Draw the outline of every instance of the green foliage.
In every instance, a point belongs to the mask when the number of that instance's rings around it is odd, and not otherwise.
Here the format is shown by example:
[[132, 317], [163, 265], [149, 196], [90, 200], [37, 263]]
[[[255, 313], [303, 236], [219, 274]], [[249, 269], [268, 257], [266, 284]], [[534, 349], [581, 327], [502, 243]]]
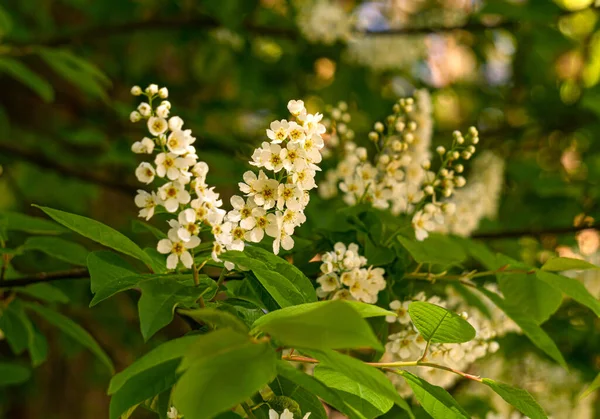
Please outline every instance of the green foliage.
[[564, 257], [556, 257], [552, 258], [545, 262], [541, 269], [545, 271], [556, 272], [571, 270], [579, 270], [596, 269], [600, 269], [599, 267], [584, 260], [570, 258]]
[[89, 252], [83, 246], [57, 237], [30, 237], [25, 242], [21, 249], [26, 250], [37, 250], [47, 254], [58, 259], [74, 265], [82, 266], [86, 266], [86, 262]]
[[411, 319], [416, 328], [427, 341], [439, 343], [461, 343], [470, 341], [475, 337], [476, 333], [475, 329], [464, 319], [455, 313], [449, 311], [442, 307], [426, 302], [411, 302], [408, 309]]
[[0, 73], [5, 73], [18, 80], [33, 91], [46, 102], [51, 102], [54, 98], [54, 91], [51, 84], [42, 78], [18, 60], [7, 57], [0, 57]]
[[580, 398], [582, 399], [586, 397], [587, 397], [594, 392], [599, 388], [600, 388], [600, 373], [599, 373], [587, 389], [581, 394]]
[[249, 329], [238, 317], [226, 311], [213, 308], [203, 308], [193, 310], [179, 309], [177, 313], [191, 318], [200, 323], [204, 323], [209, 324], [215, 328], [230, 328], [241, 333], [248, 333]]
[[445, 267], [452, 265], [459, 265], [467, 258], [467, 254], [463, 250], [461, 246], [457, 245], [451, 237], [435, 234], [431, 234], [428, 238], [421, 242], [409, 239], [402, 236], [398, 236], [398, 242], [404, 247], [417, 263], [438, 265]]
[[24, 382], [28, 380], [31, 375], [31, 371], [27, 368], [23, 366], [16, 364], [10, 363], [0, 362], [0, 387], [10, 385], [19, 384]]
[[532, 419], [548, 419], [543, 409], [527, 391], [504, 384], [484, 377], [481, 382], [491, 388], [506, 401], [528, 417]]

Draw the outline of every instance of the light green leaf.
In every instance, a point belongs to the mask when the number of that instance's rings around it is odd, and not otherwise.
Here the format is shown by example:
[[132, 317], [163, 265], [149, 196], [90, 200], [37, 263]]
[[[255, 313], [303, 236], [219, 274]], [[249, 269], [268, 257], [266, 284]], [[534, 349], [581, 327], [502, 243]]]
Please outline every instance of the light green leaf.
[[537, 278], [558, 289], [576, 301], [592, 310], [596, 315], [600, 317], [600, 301], [592, 295], [580, 281], [576, 279], [548, 272], [538, 271], [536, 273]]
[[347, 300], [346, 303], [350, 305], [364, 318], [391, 316], [397, 317], [397, 313], [380, 307], [373, 304], [369, 304], [358, 301], [351, 301]]
[[153, 366], [141, 372], [130, 379], [112, 395], [109, 410], [109, 415], [110, 419], [119, 419], [123, 413], [143, 402], [171, 388], [176, 382], [178, 377], [177, 368], [179, 364], [179, 360], [174, 359]]
[[47, 254], [55, 258], [74, 265], [82, 266], [86, 266], [86, 261], [89, 251], [79, 244], [57, 237], [41, 237], [29, 237], [25, 242], [22, 247], [23, 250], [37, 250]]
[[556, 345], [541, 327], [533, 320], [522, 312], [511, 306], [507, 305], [505, 301], [499, 295], [484, 288], [478, 288], [478, 290], [491, 300], [495, 305], [507, 314], [522, 330], [525, 335], [540, 349], [566, 369], [567, 365], [562, 355]]
[[[301, 419], [304, 414], [311, 412], [310, 419], [327, 419], [327, 413], [326, 413], [322, 403], [315, 394], [305, 389], [301, 386], [286, 378], [278, 375], [274, 381], [269, 386], [276, 396], [283, 396], [291, 399], [297, 403], [301, 411], [301, 415], [297, 415]], [[270, 398], [269, 402], [272, 408], [274, 408], [272, 400]], [[276, 409], [274, 410], [282, 411], [285, 409]]]
[[183, 357], [188, 350], [190, 346], [198, 337], [197, 335], [189, 335], [166, 342], [150, 351], [123, 370], [112, 377], [108, 391], [109, 395], [115, 393], [128, 381], [134, 377], [151, 368], [158, 365], [169, 361], [178, 359]]
[[233, 262], [239, 267], [243, 267], [251, 270], [263, 286], [281, 307], [285, 307], [293, 305], [317, 301], [316, 293], [313, 285], [309, 279], [297, 268], [285, 260], [265, 250], [255, 246], [246, 246], [244, 252], [232, 251], [228, 251], [222, 255], [222, 259]]
[[69, 299], [67, 295], [60, 290], [59, 288], [55, 287], [48, 283], [42, 282], [22, 287], [16, 287], [12, 289], [20, 294], [24, 294], [37, 299], [43, 301], [51, 303], [68, 303]]
[[[128, 262], [118, 255], [109, 251], [98, 251], [89, 254], [87, 260], [87, 264], [90, 275], [90, 286], [92, 293], [96, 294], [114, 282], [122, 278], [139, 275]], [[92, 306], [114, 294], [110, 294], [103, 298], [94, 296], [94, 298], [90, 304]]]
[[246, 400], [276, 377], [276, 354], [268, 342], [254, 342], [247, 336], [230, 329], [220, 329], [198, 337], [196, 341], [189, 349], [180, 368], [186, 370], [173, 391], [174, 404], [186, 419], [210, 419]]
[[587, 389], [581, 394], [580, 399], [580, 400], [588, 396], [598, 389], [599, 387], [600, 389], [600, 373], [599, 373]]
[[410, 254], [417, 263], [428, 264], [434, 264], [443, 266], [458, 265], [467, 259], [467, 255], [461, 246], [457, 243], [451, 237], [438, 234], [431, 234], [428, 238], [423, 241], [412, 240], [398, 235], [398, 240], [402, 245]]
[[349, 407], [337, 392], [329, 388], [319, 380], [314, 377], [303, 372], [293, 367], [289, 363], [282, 361], [277, 361], [277, 373], [281, 376], [297, 384], [306, 390], [311, 392], [336, 409], [352, 419], [362, 419], [362, 416], [360, 416]]
[[533, 319], [537, 324], [541, 324], [547, 320], [559, 307], [562, 301], [562, 293], [552, 285], [538, 279], [535, 275], [519, 273], [517, 274], [497, 274], [499, 287], [504, 297], [505, 303]]
[[584, 260], [577, 259], [573, 258], [561, 257], [555, 257], [550, 259], [540, 268], [544, 271], [559, 272], [561, 271], [574, 270], [600, 269], [599, 267]]
[[115, 230], [95, 220], [85, 217], [46, 207], [36, 206], [56, 221], [68, 228], [86, 237], [103, 245], [140, 260], [148, 266], [152, 265], [152, 260], [143, 250], [127, 237]]
[[80, 326], [67, 317], [59, 313], [38, 304], [30, 303], [26, 303], [25, 307], [30, 310], [35, 312], [50, 323], [72, 338], [95, 354], [102, 363], [110, 370], [111, 374], [114, 373], [114, 368], [111, 360], [90, 334]]
[[203, 308], [199, 309], [189, 310], [183, 309], [179, 309], [177, 313], [187, 316], [200, 323], [206, 323], [216, 328], [230, 328], [241, 333], [248, 333], [249, 329], [238, 317], [226, 311], [213, 308]]
[[208, 300], [216, 291], [216, 284], [209, 277], [203, 276], [199, 286], [195, 286], [192, 280], [184, 282], [178, 282], [169, 277], [163, 278], [157, 278], [150, 280], [144, 280], [139, 283], [142, 294], [138, 304], [141, 331], [145, 342], [159, 330], [171, 322], [173, 318], [175, 309], [178, 306], [190, 307], [198, 300], [200, 296], [207, 296]]
[[30, 369], [15, 363], [10, 363], [0, 362], [0, 387], [5, 386], [20, 384], [30, 379], [31, 373]]
[[399, 373], [406, 381], [413, 391], [414, 395], [426, 412], [430, 414], [433, 418], [454, 419], [468, 419], [471, 417], [456, 401], [448, 392], [441, 387], [433, 385], [422, 379], [406, 371], [399, 371]]
[[347, 405], [348, 403], [367, 418], [370, 419], [383, 415], [391, 409], [394, 404], [392, 400], [370, 389], [359, 382], [348, 379], [344, 374], [325, 366], [317, 365], [314, 371], [314, 376], [330, 388], [339, 391], [341, 396]]
[[168, 237], [164, 232], [153, 226], [147, 223], [143, 222], [139, 220], [133, 220], [132, 225], [132, 231], [135, 233], [150, 233], [158, 240], [163, 239]]
[[32, 234], [48, 234], [55, 235], [65, 233], [69, 231], [57, 223], [42, 218], [29, 216], [21, 213], [11, 212], [0, 212], [0, 220], [2, 220], [5, 226], [8, 231], [20, 231]]
[[331, 350], [304, 350], [308, 355], [320, 361], [323, 365], [332, 369], [344, 375], [349, 379], [359, 383], [376, 393], [391, 400], [408, 413], [410, 417], [414, 419], [414, 416], [407, 402], [400, 396], [395, 388], [385, 374], [377, 369], [364, 363], [359, 360], [339, 353]]
[[254, 324], [254, 328], [272, 336], [276, 340], [290, 347], [318, 349], [348, 349], [366, 347], [370, 347], [383, 350], [382, 346], [368, 324], [352, 306], [341, 300], [304, 304], [285, 308], [271, 312], [259, 318]]
[[415, 301], [410, 303], [408, 307], [408, 311], [412, 321], [417, 329], [426, 341], [430, 341], [436, 343], [461, 343], [470, 341], [475, 337], [476, 333], [475, 329], [464, 319], [455, 313], [449, 311], [442, 307], [426, 302]]
[[50, 83], [32, 71], [18, 60], [5, 56], [0, 56], [0, 73], [5, 73], [24, 84], [39, 96], [46, 102], [51, 102], [54, 98], [54, 91]]
[[482, 378], [482, 383], [488, 386], [504, 399], [508, 403], [516, 408], [527, 417], [533, 419], [548, 419], [543, 409], [531, 395], [525, 390], [513, 387], [509, 385], [486, 378]]

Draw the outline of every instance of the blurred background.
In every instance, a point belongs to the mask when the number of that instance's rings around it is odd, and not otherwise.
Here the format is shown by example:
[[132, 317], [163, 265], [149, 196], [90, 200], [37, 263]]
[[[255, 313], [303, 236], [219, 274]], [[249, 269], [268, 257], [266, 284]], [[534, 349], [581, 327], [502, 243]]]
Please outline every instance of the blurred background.
[[[288, 99], [304, 99], [310, 111], [321, 111], [343, 99], [349, 105], [356, 142], [364, 143], [374, 121], [385, 118], [395, 100], [423, 87], [432, 92], [435, 121], [434, 146], [450, 143], [452, 131], [474, 125], [480, 130], [480, 150], [492, 150], [506, 160], [506, 172], [498, 217], [482, 223], [474, 236], [486, 241], [491, 247], [534, 263], [557, 251], [598, 262], [600, 205], [600, 7], [591, 0], [380, 0], [197, 0], [2, 0], [0, 6], [0, 211], [8, 221], [18, 213], [40, 216], [32, 202], [93, 217], [151, 246], [156, 238], [130, 221], [138, 215], [132, 200], [139, 185], [133, 173], [139, 161], [129, 148], [144, 135], [144, 127], [129, 123], [129, 114], [138, 103], [129, 93], [131, 86], [155, 83], [169, 88], [172, 115], [180, 115], [197, 138], [198, 155], [211, 166], [208, 180], [225, 198], [233, 193], [254, 147], [262, 142], [268, 122], [285, 116]], [[0, 389], [0, 418], [107, 418], [107, 373], [76, 344], [50, 330], [42, 330], [48, 336], [50, 356], [26, 385]], [[593, 417], [593, 396], [586, 401], [589, 412], [576, 414], [576, 395], [584, 382], [592, 380], [600, 366], [600, 324], [586, 310], [574, 306], [563, 309], [546, 328], [570, 362], [582, 367], [563, 378], [564, 370], [540, 378], [535, 371], [552, 371], [539, 360], [512, 358], [517, 373], [504, 367], [504, 381], [513, 381], [557, 405], [554, 418]], [[89, 286], [84, 280], [56, 283], [73, 301], [64, 311], [90, 330], [115, 361], [118, 371], [152, 346], [139, 337], [135, 295], [122, 294], [89, 310]], [[32, 252], [13, 259], [21, 272], [52, 271], [65, 267], [60, 262]], [[186, 326], [175, 321], [155, 341], [180, 335]], [[600, 295], [600, 279], [594, 274], [584, 280]], [[563, 383], [559, 397], [549, 383]], [[0, 341], [0, 357], [10, 350]]]

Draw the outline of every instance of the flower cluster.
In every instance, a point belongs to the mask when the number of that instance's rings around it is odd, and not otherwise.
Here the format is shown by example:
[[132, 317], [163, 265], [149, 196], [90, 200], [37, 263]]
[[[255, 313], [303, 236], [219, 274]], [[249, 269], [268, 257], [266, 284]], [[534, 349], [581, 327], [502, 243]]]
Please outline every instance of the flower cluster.
[[358, 244], [352, 243], [348, 246], [338, 241], [334, 246], [334, 251], [325, 253], [321, 258], [322, 262], [321, 269], [322, 274], [317, 280], [320, 286], [317, 290], [317, 295], [323, 299], [337, 299], [354, 300], [372, 304], [377, 302], [378, 293], [387, 287], [384, 277], [385, 269], [372, 267], [366, 268], [367, 260], [364, 256], [360, 256], [358, 252]]
[[348, 111], [348, 104], [341, 100], [335, 107], [329, 106], [326, 108], [325, 115], [323, 122], [327, 130], [327, 134], [325, 137], [325, 146], [322, 151], [323, 158], [329, 158], [336, 149], [347, 141], [351, 141], [354, 139], [355, 133], [347, 124], [352, 120], [351, 115]]
[[374, 123], [374, 129], [369, 134], [369, 138], [375, 145], [378, 151], [373, 160], [369, 160], [366, 148], [358, 147], [352, 142], [345, 142], [345, 154], [335, 170], [327, 172], [321, 195], [326, 198], [336, 195], [338, 187], [344, 194], [343, 199], [349, 206], [362, 202], [369, 202], [376, 208], [390, 210], [394, 215], [403, 214], [412, 215], [412, 222], [417, 240], [423, 240], [443, 222], [445, 214], [453, 214], [456, 205], [447, 201], [453, 194], [456, 189], [464, 186], [467, 180], [459, 174], [465, 169], [459, 161], [470, 159], [479, 140], [477, 131], [473, 126], [465, 137], [457, 130], [453, 135], [452, 147], [448, 150], [441, 146], [436, 150], [441, 162], [437, 173], [431, 170], [431, 154], [429, 150], [433, 128], [431, 113], [431, 100], [427, 91], [421, 90], [415, 92], [415, 98], [400, 99], [394, 106], [392, 115], [387, 116], [387, 126], [380, 122]]
[[[397, 300], [390, 302], [390, 308], [398, 315], [386, 317], [387, 322], [391, 323], [386, 351], [383, 357], [384, 362], [408, 361], [419, 359], [424, 353], [427, 343], [414, 327], [408, 313], [408, 307], [411, 301], [425, 301], [461, 313], [475, 329], [477, 333], [476, 338], [468, 342], [459, 344], [439, 344], [431, 343], [426, 359], [430, 362], [464, 371], [472, 363], [490, 353], [496, 352], [499, 346], [494, 339], [512, 331], [518, 330], [517, 326], [492, 304], [487, 304], [489, 310], [492, 315], [491, 319], [479, 312], [471, 309], [460, 296], [448, 287], [446, 300], [434, 296], [427, 299], [424, 293], [417, 294], [409, 301], [402, 302]], [[451, 386], [455, 381], [457, 376], [436, 368], [415, 368], [412, 372], [443, 387]], [[402, 380], [392, 374], [390, 378], [398, 388], [401, 394], [409, 394], [410, 390]], [[471, 311], [468, 316], [466, 310]]]
[[[270, 409], [269, 412], [269, 419], [294, 419], [294, 414], [287, 409], [286, 409], [280, 414], [275, 411], [276, 410]], [[311, 412], [309, 412], [304, 415], [302, 419], [308, 419], [311, 414]]]
[[352, 24], [351, 16], [344, 9], [341, 4], [335, 1], [325, 0], [315, 0], [303, 5], [300, 8], [297, 15], [297, 21], [300, 31], [307, 40], [313, 43], [322, 43], [328, 45], [332, 45], [339, 41], [345, 41], [351, 36]]
[[[177, 218], [169, 221], [168, 238], [160, 240], [157, 248], [160, 253], [168, 254], [167, 269], [175, 269], [180, 261], [187, 269], [193, 266], [193, 251], [200, 243], [199, 235], [203, 231], [210, 231], [214, 237], [212, 257], [217, 262], [221, 253], [228, 250], [243, 250], [246, 242], [261, 242], [266, 234], [274, 239], [273, 248], [276, 255], [282, 247], [288, 251], [294, 244], [292, 237], [295, 228], [305, 222], [304, 209], [309, 201], [308, 191], [316, 187], [314, 178], [322, 157], [320, 153], [326, 128], [320, 123], [322, 114], [308, 114], [302, 101], [290, 101], [287, 106], [293, 117], [292, 121], [282, 120], [272, 122], [266, 133], [270, 140], [254, 151], [250, 164], [262, 169], [257, 173], [247, 170], [238, 186], [245, 197], [234, 195], [230, 201], [233, 209], [229, 211], [222, 209], [222, 198], [205, 182], [209, 169], [205, 162], [199, 161], [193, 144], [195, 140], [190, 130], [183, 130], [183, 119], [170, 115], [171, 104], [164, 100], [154, 108], [152, 103], [169, 95], [166, 89], [153, 84], [143, 90], [137, 86], [132, 89], [132, 95], [146, 95], [148, 101], [140, 104], [130, 117], [132, 123], [145, 119], [151, 136], [133, 144], [132, 151], [139, 154], [153, 154], [158, 150], [153, 163], [143, 161], [136, 170], [137, 179], [144, 184], [152, 184], [158, 177], [162, 184], [153, 192], [139, 190], [134, 202], [140, 209], [139, 216], [150, 220], [159, 205], [169, 213], [177, 213]], [[272, 177], [267, 176], [266, 171], [272, 172]]]

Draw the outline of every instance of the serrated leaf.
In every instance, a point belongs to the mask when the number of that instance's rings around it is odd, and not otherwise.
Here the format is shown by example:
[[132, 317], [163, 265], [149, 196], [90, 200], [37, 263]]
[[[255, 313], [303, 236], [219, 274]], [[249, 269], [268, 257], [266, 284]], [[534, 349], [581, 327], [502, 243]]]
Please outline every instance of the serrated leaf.
[[142, 249], [127, 237], [110, 227], [95, 220], [85, 217], [46, 207], [36, 206], [43, 211], [57, 222], [85, 237], [97, 242], [103, 245], [140, 260], [148, 266], [152, 265], [153, 261]]
[[482, 383], [488, 386], [504, 399], [508, 403], [516, 408], [527, 417], [533, 419], [548, 419], [543, 409], [531, 395], [525, 390], [486, 378], [482, 378]]
[[113, 394], [119, 390], [125, 383], [134, 377], [151, 368], [162, 363], [181, 358], [185, 355], [190, 346], [199, 336], [194, 335], [189, 335], [166, 342], [148, 352], [125, 369], [112, 377], [107, 394]]
[[558, 272], [570, 270], [581, 270], [596, 269], [600, 269], [600, 267], [597, 266], [584, 260], [572, 258], [562, 257], [556, 257], [550, 259], [542, 266], [541, 270], [546, 271], [554, 272]]
[[23, 250], [35, 250], [43, 252], [52, 257], [74, 265], [82, 266], [86, 266], [86, 262], [89, 251], [79, 244], [57, 237], [41, 237], [29, 237], [25, 242], [22, 247]]
[[28, 368], [15, 363], [10, 363], [0, 362], [0, 387], [5, 386], [20, 384], [27, 381], [31, 376], [31, 370]]
[[111, 360], [104, 351], [87, 331], [67, 317], [59, 313], [38, 304], [30, 303], [26, 303], [24, 304], [27, 309], [35, 312], [47, 321], [57, 327], [63, 332], [88, 349], [97, 356], [100, 361], [108, 368], [111, 373], [114, 373], [114, 368]]
[[177, 312], [191, 318], [200, 323], [206, 323], [211, 325], [216, 328], [230, 328], [241, 333], [248, 333], [249, 329], [241, 320], [229, 312], [212, 308], [202, 308], [191, 310], [181, 309]]
[[0, 56], [0, 73], [6, 73], [28, 87], [46, 102], [51, 102], [54, 98], [54, 91], [50, 83], [32, 71], [26, 66], [18, 60], [5, 56]]
[[326, 366], [316, 365], [314, 372], [314, 376], [330, 388], [339, 392], [345, 403], [350, 405], [368, 419], [371, 419], [382, 415], [389, 411], [395, 403], [392, 400], [370, 389], [359, 382], [348, 379], [345, 375]]
[[557, 346], [541, 327], [532, 319], [526, 315], [505, 303], [504, 299], [495, 293], [483, 288], [477, 289], [488, 298], [520, 327], [524, 334], [540, 349], [566, 369], [567, 365]]
[[558, 289], [576, 301], [592, 310], [596, 315], [600, 317], [600, 301], [592, 295], [580, 281], [576, 279], [548, 272], [538, 271], [536, 273], [537, 278]]
[[180, 368], [185, 371], [173, 391], [174, 404], [186, 419], [210, 419], [218, 414], [229, 410], [250, 397], [276, 377], [276, 354], [268, 342], [254, 342], [247, 336], [230, 329], [220, 329], [198, 337], [196, 341], [189, 349]]
[[257, 320], [253, 326], [254, 328], [270, 335], [275, 339], [287, 346], [298, 348], [325, 349], [349, 349], [367, 347], [383, 350], [382, 346], [368, 324], [352, 306], [341, 300], [330, 301], [304, 304], [285, 308], [268, 313]]
[[411, 388], [416, 398], [427, 413], [429, 413], [433, 418], [454, 419], [468, 419], [471, 417], [456, 401], [448, 392], [441, 387], [433, 385], [407, 371], [399, 371], [399, 373], [406, 381]]
[[476, 333], [475, 329], [464, 319], [458, 315], [442, 307], [426, 302], [414, 301], [409, 304], [408, 311], [412, 321], [416, 328], [426, 341], [430, 341], [436, 343], [461, 343], [470, 341], [475, 337]]
[[145, 342], [158, 331], [172, 321], [174, 314], [175, 308], [179, 306], [190, 307], [202, 296], [209, 298], [216, 292], [216, 283], [209, 278], [203, 275], [199, 286], [195, 286], [192, 280], [184, 282], [177, 282], [168, 277], [142, 281], [138, 284], [142, 292], [138, 305], [141, 332]]
[[339, 353], [331, 350], [304, 350], [307, 354], [321, 362], [321, 364], [334, 370], [348, 377], [349, 379], [360, 383], [374, 392], [393, 401], [397, 405], [408, 413], [410, 417], [414, 419], [414, 416], [407, 402], [400, 396], [395, 388], [384, 373], [373, 367], [366, 364], [359, 360]]

